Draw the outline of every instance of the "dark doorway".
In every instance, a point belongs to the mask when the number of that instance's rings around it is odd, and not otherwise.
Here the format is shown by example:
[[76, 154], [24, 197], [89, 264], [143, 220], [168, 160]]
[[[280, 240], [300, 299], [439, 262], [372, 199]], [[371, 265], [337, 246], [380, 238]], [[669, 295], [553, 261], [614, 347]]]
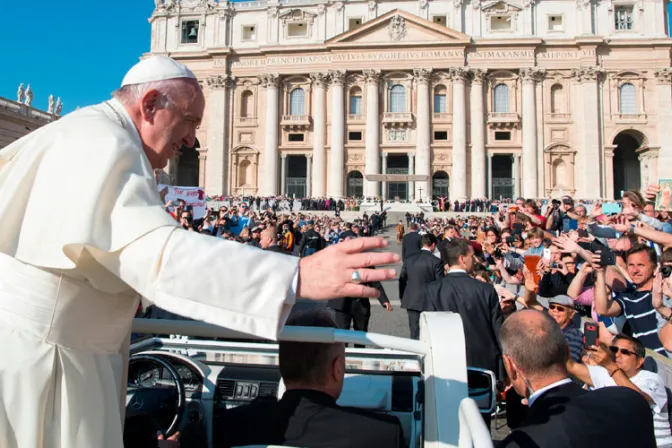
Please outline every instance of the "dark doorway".
[[432, 180], [432, 196], [435, 200], [441, 197], [449, 197], [449, 178], [448, 174], [444, 171], [438, 171], [433, 175]]
[[[409, 171], [408, 156], [405, 154], [387, 154], [389, 155], [382, 160], [387, 160], [386, 174], [395, 174], [408, 175]], [[387, 182], [387, 186], [386, 199], [393, 200], [397, 198], [400, 200], [408, 200], [408, 182]]]
[[513, 198], [514, 192], [514, 180], [512, 174], [512, 157], [509, 155], [495, 155], [492, 159], [492, 169], [491, 178], [493, 199], [508, 198]]
[[634, 135], [623, 132], [618, 134], [614, 140], [613, 174], [614, 198], [619, 200], [622, 196], [622, 192], [630, 190], [640, 190], [641, 186], [641, 178], [640, 163], [638, 157], [637, 150], [641, 147], [642, 139], [638, 138]]
[[184, 146], [180, 149], [177, 164], [177, 180], [176, 185], [180, 186], [191, 187], [199, 186], [199, 155], [197, 149], [201, 147], [197, 139], [194, 147], [191, 148]]
[[361, 198], [363, 195], [363, 174], [359, 171], [350, 171], [347, 176], [347, 191], [346, 193], [347, 197], [357, 198]]
[[306, 197], [307, 189], [307, 184], [306, 180], [307, 176], [307, 158], [303, 155], [289, 155], [287, 158], [287, 165], [286, 194], [289, 197], [303, 198]]

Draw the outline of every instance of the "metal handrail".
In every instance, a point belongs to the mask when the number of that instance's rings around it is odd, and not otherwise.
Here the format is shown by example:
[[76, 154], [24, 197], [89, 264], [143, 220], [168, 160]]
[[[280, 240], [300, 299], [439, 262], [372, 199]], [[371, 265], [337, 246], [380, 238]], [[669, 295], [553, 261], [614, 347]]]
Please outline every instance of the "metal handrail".
[[[335, 343], [335, 342], [359, 344], [391, 349], [423, 355], [429, 354], [429, 346], [424, 342], [381, 334], [330, 328], [310, 327], [286, 326], [278, 336], [278, 340], [300, 342]], [[257, 340], [262, 338], [221, 327], [201, 322], [158, 319], [147, 319], [137, 318], [133, 321], [132, 332], [146, 334], [175, 334], [198, 337], [234, 339], [244, 339]]]
[[459, 409], [459, 447], [489, 448], [493, 448], [493, 442], [489, 430], [486, 426], [476, 402], [472, 399], [467, 397], [460, 402]]

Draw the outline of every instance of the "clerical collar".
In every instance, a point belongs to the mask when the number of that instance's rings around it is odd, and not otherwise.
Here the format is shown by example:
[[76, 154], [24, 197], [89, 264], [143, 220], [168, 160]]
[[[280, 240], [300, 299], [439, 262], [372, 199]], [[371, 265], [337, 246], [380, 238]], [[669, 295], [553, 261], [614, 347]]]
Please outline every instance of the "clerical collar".
[[448, 273], [449, 274], [458, 273], [462, 273], [467, 274], [466, 270], [461, 269], [451, 268]]
[[543, 394], [549, 390], [571, 382], [572, 380], [569, 378], [565, 378], [565, 379], [555, 382], [544, 387], [534, 392], [528, 399], [528, 407], [531, 407], [536, 400]]

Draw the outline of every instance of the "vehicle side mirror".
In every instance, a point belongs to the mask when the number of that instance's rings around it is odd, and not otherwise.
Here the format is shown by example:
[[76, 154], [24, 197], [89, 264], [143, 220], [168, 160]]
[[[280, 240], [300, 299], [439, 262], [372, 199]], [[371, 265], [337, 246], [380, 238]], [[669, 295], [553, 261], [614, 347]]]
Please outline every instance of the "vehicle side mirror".
[[494, 411], [496, 404], [496, 379], [494, 373], [491, 371], [473, 367], [467, 367], [468, 385], [468, 395], [476, 402], [481, 413], [489, 415]]

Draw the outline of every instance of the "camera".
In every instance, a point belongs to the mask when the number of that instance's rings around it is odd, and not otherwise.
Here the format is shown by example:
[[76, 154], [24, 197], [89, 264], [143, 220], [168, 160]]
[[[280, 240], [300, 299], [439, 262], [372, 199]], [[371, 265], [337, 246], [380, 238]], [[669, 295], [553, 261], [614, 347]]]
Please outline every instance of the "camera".
[[662, 265], [660, 271], [663, 278], [669, 278], [672, 274], [672, 266], [668, 266]]
[[559, 264], [557, 262], [553, 262], [551, 263], [550, 264], [550, 268], [555, 269], [559, 268]]
[[499, 259], [502, 258], [502, 254], [503, 255], [500, 249], [498, 247], [494, 252], [494, 257]]

